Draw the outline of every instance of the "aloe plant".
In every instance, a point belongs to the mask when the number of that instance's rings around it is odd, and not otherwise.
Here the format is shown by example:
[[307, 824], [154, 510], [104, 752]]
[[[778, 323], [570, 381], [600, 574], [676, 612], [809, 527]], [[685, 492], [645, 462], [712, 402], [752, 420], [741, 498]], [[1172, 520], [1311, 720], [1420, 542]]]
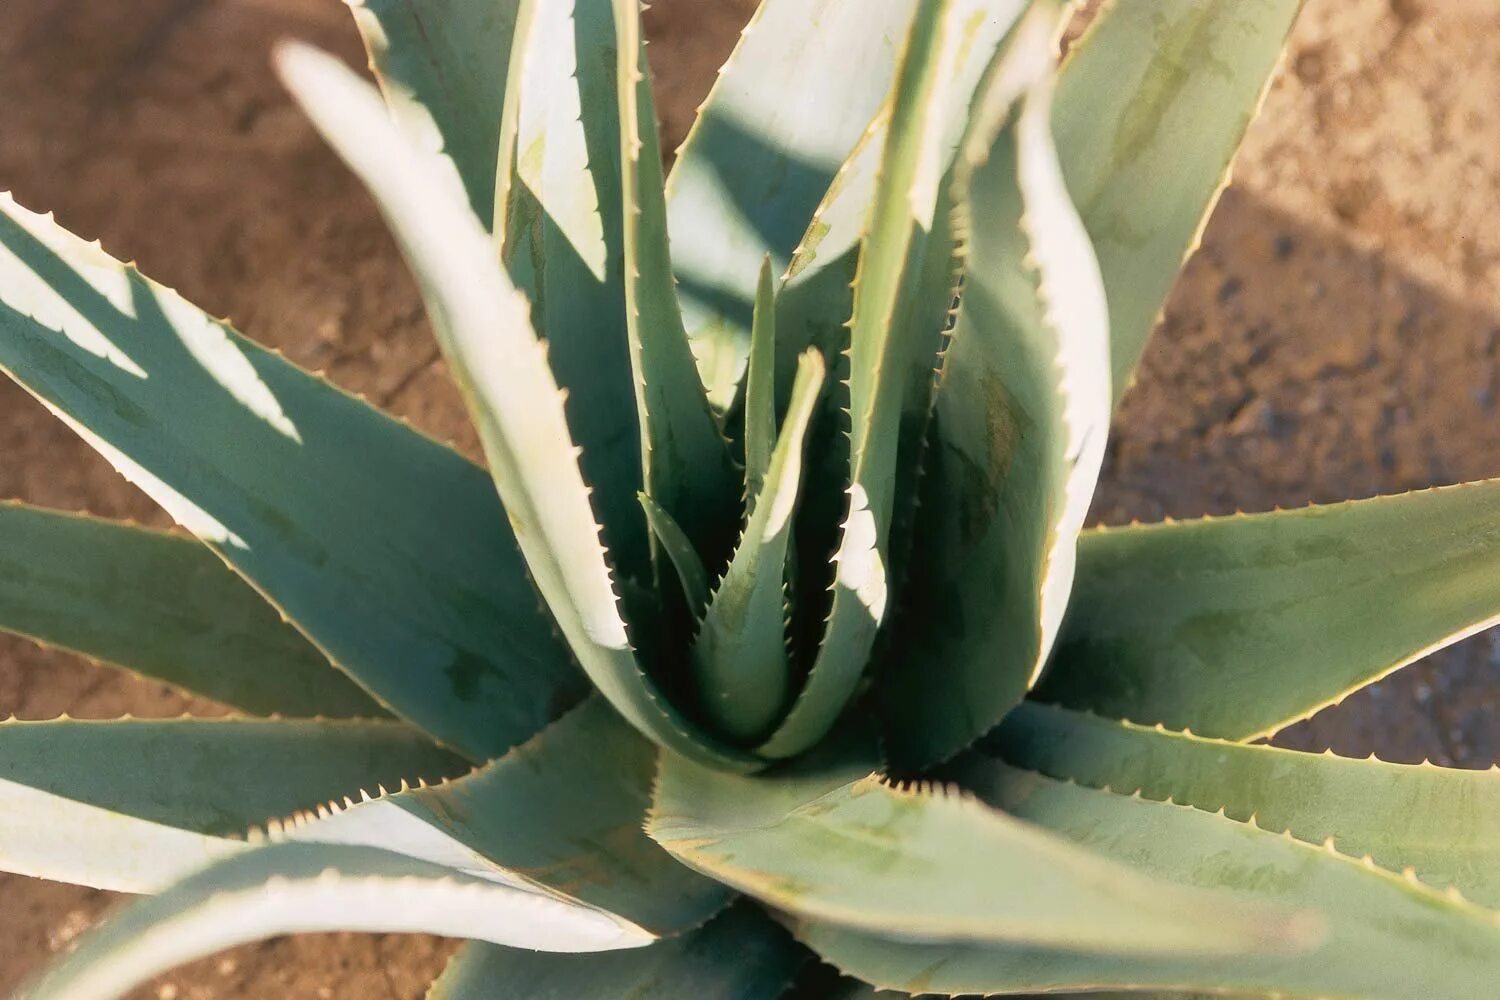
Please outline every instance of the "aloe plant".
[[1086, 993], [1422, 999], [1487, 995], [1500, 973], [1500, 775], [1296, 753], [1255, 741], [1500, 618], [1500, 481], [1267, 515], [1085, 530], [1112, 413], [1276, 63], [1299, 0], [1113, 0], [1060, 61], [1061, 6], [1042, 0], [764, 0], [665, 177], [636, 0], [364, 0], [353, 7], [381, 92], [320, 52], [288, 45], [277, 59], [290, 91], [376, 199], [406, 254], [484, 446], [485, 469], [256, 345], [45, 217], [0, 200], [0, 366], [167, 510], [192, 538], [14, 504], [0, 506], [0, 627], [220, 700], [240, 713], [217, 719], [18, 722], [0, 724], [0, 864], [14, 872], [143, 894], [30, 986], [33, 997], [114, 997], [173, 964], [266, 935], [327, 929], [422, 932], [471, 938], [428, 994], [446, 1000], [506, 997]]

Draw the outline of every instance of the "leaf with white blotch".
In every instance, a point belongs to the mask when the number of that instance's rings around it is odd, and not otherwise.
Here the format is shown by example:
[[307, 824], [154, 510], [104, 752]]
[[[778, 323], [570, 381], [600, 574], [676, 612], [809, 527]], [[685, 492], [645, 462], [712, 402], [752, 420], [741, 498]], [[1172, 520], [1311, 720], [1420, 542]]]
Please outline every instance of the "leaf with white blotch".
[[692, 932], [638, 949], [586, 955], [561, 955], [469, 943], [456, 954], [429, 992], [426, 1000], [511, 1000], [515, 997], [605, 1000], [640, 1000], [647, 997], [702, 997], [717, 1000], [776, 1000], [808, 957], [786, 932], [752, 904], [741, 902]]
[[76, 948], [22, 992], [30, 1000], [112, 1000], [161, 972], [224, 949], [285, 934], [336, 931], [431, 934], [480, 940], [511, 947], [577, 952], [643, 947], [654, 938], [610, 914], [500, 883], [465, 875], [391, 852], [355, 845], [272, 844], [246, 851], [191, 875], [160, 894], [129, 906], [80, 939]]
[[1098, 256], [1110, 306], [1112, 382], [1115, 401], [1124, 393], [1184, 259], [1196, 248], [1204, 225], [1228, 177], [1228, 167], [1264, 95], [1303, 0], [1109, 0], [1071, 50], [1061, 73], [1052, 122], [1067, 182]]
[[253, 826], [294, 810], [309, 809], [357, 789], [441, 779], [463, 771], [465, 764], [404, 724], [382, 721], [181, 719], [166, 720], [52, 721], [0, 723], [0, 868], [15, 873], [124, 892], [155, 892], [208, 861], [245, 848], [241, 836]]
[[1196, 991], [1305, 1000], [1330, 997], [1393, 1000], [1488, 996], [1500, 974], [1500, 915], [1354, 858], [1214, 814], [1062, 783], [976, 755], [959, 770], [960, 779], [989, 803], [1137, 871], [1168, 892], [1186, 887], [1230, 889], [1243, 898], [1284, 906], [1311, 907], [1322, 916], [1322, 936], [1308, 937], [1305, 950], [1281, 955], [1202, 958], [1107, 954], [1101, 950], [905, 944], [849, 932], [831, 925], [802, 925], [797, 935], [826, 960], [851, 974], [886, 988], [941, 995], [1064, 993], [1087, 990]]
[[986, 741], [987, 749], [1010, 763], [1056, 778], [1123, 793], [1138, 791], [1148, 799], [1172, 801], [1207, 811], [1225, 810], [1232, 819], [1250, 820], [1267, 830], [1286, 830], [1299, 840], [1318, 843], [1333, 836], [1341, 853], [1372, 856], [1376, 863], [1394, 872], [1413, 867], [1424, 882], [1441, 887], [1451, 885], [1481, 904], [1500, 908], [1500, 772], [1405, 765], [1229, 742], [1127, 723], [1029, 702], [1018, 707]]
[[[858, 685], [886, 611], [889, 583], [889, 531], [899, 475], [915, 475], [914, 455], [900, 453], [904, 436], [909, 451], [915, 443], [899, 432], [912, 404], [913, 372], [933, 369], [941, 329], [925, 330], [915, 321], [932, 315], [926, 255], [939, 253], [945, 266], [951, 258], [952, 242], [938, 233], [949, 220], [938, 217], [941, 185], [963, 129], [964, 114], [977, 79], [1025, 6], [1020, 1], [986, 5], [982, 0], [943, 0], [918, 7], [898, 71], [870, 212], [862, 237], [858, 272], [854, 283], [850, 343], [850, 480], [847, 513], [834, 559], [833, 596], [824, 635], [806, 683], [785, 720], [759, 750], [768, 756], [790, 757], [808, 748], [825, 734]], [[925, 414], [928, 404], [925, 395], [914, 408]]]
[[[1072, 588], [1076, 544], [1101, 468], [1110, 415], [1107, 307], [1087, 235], [1066, 195], [1049, 128], [1052, 11], [1040, 6], [990, 80], [967, 138], [958, 185], [968, 232], [968, 267], [958, 321], [944, 358], [915, 532], [920, 539], [880, 691], [888, 749], [900, 767], [918, 769], [952, 756], [995, 725], [1037, 680], [1057, 633]], [[1001, 128], [1022, 87], [1031, 89], [1013, 123]]]
[[289, 87], [320, 130], [375, 196], [423, 289], [439, 340], [474, 419], [495, 482], [531, 573], [575, 655], [594, 683], [627, 719], [658, 742], [725, 767], [754, 768], [760, 763], [750, 755], [723, 748], [665, 701], [636, 661], [620, 611], [608, 561], [566, 424], [561, 395], [548, 367], [543, 345], [530, 327], [528, 305], [507, 278], [475, 216], [435, 183], [433, 160], [408, 146], [390, 123], [373, 90], [337, 60], [306, 46], [288, 44], [279, 51], [279, 68]]
[[664, 753], [647, 832], [682, 862], [799, 919], [824, 921], [899, 940], [1016, 942], [1063, 947], [1086, 944], [1124, 954], [1198, 955], [1273, 954], [1295, 945], [1299, 917], [1284, 909], [1242, 905], [1232, 895], [1167, 888], [954, 790], [893, 787], [875, 773], [879, 760], [873, 734], [852, 726], [798, 761], [762, 776], [737, 776], [707, 768]]
[[786, 645], [786, 577], [788, 546], [800, 487], [807, 430], [821, 393], [825, 370], [821, 355], [812, 350], [805, 354], [795, 380], [791, 404], [772, 453], [760, 495], [753, 498], [753, 510], [732, 561], [709, 605], [691, 650], [705, 716], [731, 740], [749, 742], [762, 736], [775, 724], [784, 710], [790, 691], [790, 666]]
[[1500, 479], [1395, 496], [1271, 513], [1088, 531], [1081, 538], [1076, 599], [1051, 667], [1038, 692], [1040, 699], [1138, 722], [1236, 740], [1268, 736], [1431, 652], [1500, 622]]
[[476, 761], [505, 751], [584, 696], [587, 687], [538, 602], [493, 487], [481, 468], [239, 336], [179, 297], [7, 197], [0, 199], [0, 366], [276, 605], [319, 649], [385, 706]]
[[276, 611], [208, 549], [191, 538], [91, 517], [0, 501], [0, 629], [120, 667], [253, 714], [301, 717], [378, 718], [388, 714], [277, 615]]
[[[668, 217], [686, 328], [710, 400], [720, 412], [730, 409], [744, 374], [751, 335], [755, 269], [767, 255], [784, 267], [807, 228], [810, 216], [890, 87], [905, 31], [911, 22], [918, 0], [763, 0], [709, 93], [677, 157], [667, 184]], [[847, 308], [834, 322], [848, 320]], [[785, 373], [790, 386], [791, 364]]]

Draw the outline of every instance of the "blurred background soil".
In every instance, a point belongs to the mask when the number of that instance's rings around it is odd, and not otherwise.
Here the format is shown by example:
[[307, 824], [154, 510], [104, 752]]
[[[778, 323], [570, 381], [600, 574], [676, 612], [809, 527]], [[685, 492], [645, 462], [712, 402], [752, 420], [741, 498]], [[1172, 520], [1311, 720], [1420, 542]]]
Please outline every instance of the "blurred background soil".
[[[1300, 505], [1500, 475], [1500, 34], [1500, 9], [1487, 0], [1309, 0], [1281, 74], [1198, 254], [1188, 267], [1120, 419], [1094, 518], [1109, 523]], [[268, 49], [278, 37], [301, 36], [363, 63], [347, 12], [334, 0], [138, 0], [124, 5], [58, 0], [4, 0], [0, 15], [0, 187], [124, 257], [259, 339], [474, 453], [474, 443], [427, 332], [416, 292], [366, 197], [290, 105], [268, 70]], [[1290, 746], [1473, 766], [1500, 761], [1500, 636], [1486, 633], [1414, 667], [1283, 735]], [[432, 938], [326, 934], [246, 947], [172, 973], [139, 994], [164, 1000], [273, 996], [292, 998], [418, 998], [452, 946]], [[164, 525], [163, 516], [41, 408], [7, 383], [0, 386], [0, 496]], [[0, 636], [0, 715], [105, 717], [215, 711], [210, 703], [187, 703], [160, 687]], [[675, 145], [753, 4], [748, 0], [659, 0], [648, 17], [667, 140]], [[0, 993], [6, 993], [115, 901], [106, 893], [0, 875]]]

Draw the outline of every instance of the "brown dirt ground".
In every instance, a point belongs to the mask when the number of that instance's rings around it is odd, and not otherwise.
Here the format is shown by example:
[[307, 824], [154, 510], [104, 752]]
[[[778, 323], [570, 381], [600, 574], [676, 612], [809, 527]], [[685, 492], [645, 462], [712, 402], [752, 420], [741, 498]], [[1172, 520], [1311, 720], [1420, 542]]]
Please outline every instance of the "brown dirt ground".
[[[1495, 416], [1500, 337], [1500, 235], [1493, 224], [1500, 182], [1500, 11], [1483, 0], [1309, 0], [1287, 62], [1198, 255], [1189, 266], [1122, 416], [1094, 517], [1112, 522], [1327, 501], [1500, 474], [1500, 425]], [[473, 452], [473, 439], [431, 346], [416, 294], [369, 202], [289, 104], [267, 70], [274, 39], [299, 35], [361, 61], [346, 12], [332, 0], [138, 0], [131, 4], [85, 4], [75, 0], [5, 0], [0, 22], [0, 187], [123, 255], [247, 332]], [[1286, 734], [1290, 745], [1475, 766], [1500, 760], [1499, 638], [1486, 634], [1411, 669]], [[164, 1000], [248, 996], [418, 998], [452, 945], [417, 937], [326, 935], [252, 945], [171, 973], [139, 994]], [[164, 524], [149, 503], [17, 389], [0, 385], [0, 496]], [[215, 711], [211, 703], [187, 703], [163, 688], [0, 636], [0, 712], [32, 718]], [[668, 142], [678, 139], [752, 3], [746, 0], [659, 0], [650, 17]], [[0, 875], [0, 992], [7, 992], [113, 902], [106, 893]]]

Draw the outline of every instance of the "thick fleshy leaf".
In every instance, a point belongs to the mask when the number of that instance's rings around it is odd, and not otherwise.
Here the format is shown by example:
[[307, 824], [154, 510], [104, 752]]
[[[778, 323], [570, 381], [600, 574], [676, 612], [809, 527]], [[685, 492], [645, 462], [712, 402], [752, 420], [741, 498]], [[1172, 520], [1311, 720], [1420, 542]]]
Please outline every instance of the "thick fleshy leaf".
[[1376, 863], [1397, 873], [1411, 866], [1426, 883], [1441, 887], [1453, 885], [1482, 905], [1500, 907], [1500, 772], [1403, 765], [1227, 742], [1117, 721], [1029, 702], [1019, 706], [985, 744], [1007, 762], [1060, 779], [1212, 811], [1224, 809], [1228, 816], [1314, 843], [1333, 837], [1341, 853], [1372, 856]]
[[[986, 64], [1026, 5], [1020, 0], [943, 0], [918, 7], [898, 70], [878, 176], [854, 286], [850, 344], [850, 480], [847, 510], [835, 558], [832, 602], [822, 641], [804, 688], [783, 723], [760, 750], [768, 756], [785, 757], [801, 753], [825, 734], [861, 679], [889, 600], [889, 533], [899, 470], [915, 475], [911, 454], [903, 463], [901, 431], [915, 371], [929, 371], [935, 366], [940, 330], [922, 328], [917, 321], [932, 314], [921, 294], [932, 290], [924, 280], [929, 252], [950, 260], [952, 243], [936, 233], [949, 221], [938, 216], [941, 186], [963, 127], [962, 113]], [[925, 397], [917, 409], [926, 414]]]
[[712, 998], [716, 1000], [776, 1000], [809, 957], [782, 928], [749, 903], [739, 903], [698, 930], [642, 948], [591, 955], [562, 955], [469, 943], [450, 962], [427, 996], [427, 1000], [511, 1000], [520, 996], [533, 1000], [641, 1000], [648, 997]]
[[1228, 168], [1266, 89], [1303, 0], [1110, 0], [1072, 50], [1062, 72], [1053, 114], [1054, 130], [1067, 181], [1098, 256], [1110, 306], [1112, 384], [1116, 401], [1125, 391], [1183, 261], [1196, 248], [1204, 224], [1228, 178]]
[[400, 0], [351, 0], [349, 5], [370, 58], [371, 67], [396, 123], [414, 144], [448, 157], [461, 180], [472, 208], [488, 228], [494, 207], [499, 126], [520, 0], [423, 0], [421, 4]]
[[1164, 891], [1187, 887], [1231, 887], [1241, 895], [1290, 906], [1313, 906], [1325, 916], [1323, 942], [1300, 953], [1203, 959], [1113, 955], [1087, 950], [901, 944], [824, 925], [803, 925], [798, 935], [831, 963], [860, 978], [888, 988], [939, 994], [1025, 994], [1117, 989], [1129, 992], [1195, 990], [1306, 1000], [1339, 996], [1369, 1000], [1422, 1000], [1487, 996], [1500, 973], [1500, 920], [1496, 914], [1352, 858], [1214, 814], [1068, 785], [976, 757], [965, 766], [964, 781], [994, 806], [1054, 830], [1157, 881]]
[[530, 742], [468, 776], [434, 786], [408, 789], [373, 800], [331, 807], [270, 827], [271, 836], [305, 842], [341, 843], [382, 849], [554, 898], [571, 900], [618, 916], [622, 923], [660, 935], [676, 934], [702, 924], [730, 900], [727, 889], [680, 866], [642, 832], [655, 771], [656, 749], [619, 718], [603, 699], [595, 697], [548, 727]]
[[136, 902], [81, 939], [77, 948], [21, 994], [32, 1000], [113, 1000], [162, 971], [227, 948], [284, 934], [335, 931], [438, 934], [524, 948], [576, 952], [641, 947], [653, 941], [651, 935], [596, 910], [372, 848], [322, 844], [274, 844], [247, 851], [194, 874], [159, 895]]
[[383, 717], [386, 712], [278, 616], [277, 612], [205, 547], [189, 538], [95, 518], [0, 501], [0, 628], [115, 665], [253, 714], [344, 718]]
[[[784, 268], [838, 169], [889, 90], [904, 35], [918, 0], [763, 0], [719, 76], [678, 155], [667, 185], [668, 213], [687, 331], [710, 399], [721, 412], [731, 407], [745, 369], [751, 333], [756, 268], [766, 254]], [[835, 322], [847, 321], [848, 309]]]
[[[1053, 25], [1040, 8], [992, 76], [978, 105], [957, 183], [969, 241], [966, 277], [958, 322], [945, 354], [916, 528], [917, 547], [894, 648], [879, 686], [889, 752], [900, 767], [918, 769], [952, 756], [996, 724], [1037, 680], [1055, 638], [1072, 588], [1076, 542], [1101, 468], [1110, 414], [1107, 311], [1096, 262], [1065, 190], [1049, 130], [1050, 84], [1036, 81], [1050, 70]], [[1001, 129], [1020, 90], [1032, 88], [1013, 124]]]
[[745, 493], [747, 505], [753, 504], [760, 493], [771, 463], [771, 456], [776, 440], [777, 416], [775, 375], [776, 331], [776, 283], [769, 255], [762, 262], [755, 298], [746, 381], [744, 416]]
[[711, 594], [707, 571], [700, 556], [686, 535], [670, 514], [642, 491], [637, 497], [657, 544], [664, 550], [675, 570], [679, 584], [688, 603], [688, 609], [695, 619], [699, 618], [707, 607]]
[[0, 867], [11, 872], [125, 892], [155, 892], [207, 862], [246, 847], [240, 837], [253, 826], [298, 809], [311, 809], [336, 796], [448, 777], [463, 770], [463, 763], [404, 724], [379, 721], [184, 719], [164, 720], [0, 722]]
[[790, 689], [790, 666], [786, 645], [786, 572], [789, 540], [799, 492], [808, 426], [821, 395], [825, 369], [821, 354], [810, 349], [798, 370], [790, 408], [771, 456], [764, 483], [730, 566], [709, 604], [692, 649], [704, 713], [730, 740], [748, 742], [764, 736], [784, 712]]
[[1086, 532], [1081, 540], [1077, 594], [1052, 667], [1038, 692], [1041, 699], [1132, 721], [1236, 740], [1268, 735], [1427, 654], [1500, 622], [1500, 480], [1327, 506]]
[[508, 280], [476, 218], [433, 176], [434, 161], [407, 145], [388, 120], [372, 89], [335, 59], [303, 46], [287, 45], [278, 57], [282, 75], [314, 122], [375, 195], [423, 288], [438, 336], [474, 418], [495, 481], [528, 566], [570, 646], [597, 688], [638, 728], [661, 743], [725, 766], [746, 768], [758, 765], [751, 756], [720, 748], [660, 696], [635, 659], [620, 611], [608, 562], [566, 424], [561, 395], [546, 362], [544, 346], [530, 328], [527, 303]]
[[712, 413], [685, 332], [668, 245], [668, 230], [659, 134], [645, 53], [640, 0], [610, 0], [615, 24], [620, 163], [626, 315], [635, 384], [646, 492], [675, 518], [712, 569], [724, 564], [732, 548], [740, 511], [739, 475], [731, 461], [727, 444]]
[[335, 663], [392, 710], [476, 761], [505, 751], [584, 696], [587, 687], [538, 603], [500, 505], [484, 472], [456, 454], [240, 337], [169, 291], [6, 197], [0, 200], [0, 366], [273, 602]]
[[1242, 906], [1233, 896], [1166, 888], [950, 789], [895, 788], [873, 773], [878, 761], [873, 738], [855, 732], [835, 737], [787, 768], [753, 778], [717, 772], [669, 754], [663, 754], [648, 832], [683, 862], [800, 919], [826, 921], [901, 940], [996, 941], [1096, 948], [1128, 954], [1236, 954], [1293, 948], [1302, 933], [1289, 911]]

